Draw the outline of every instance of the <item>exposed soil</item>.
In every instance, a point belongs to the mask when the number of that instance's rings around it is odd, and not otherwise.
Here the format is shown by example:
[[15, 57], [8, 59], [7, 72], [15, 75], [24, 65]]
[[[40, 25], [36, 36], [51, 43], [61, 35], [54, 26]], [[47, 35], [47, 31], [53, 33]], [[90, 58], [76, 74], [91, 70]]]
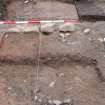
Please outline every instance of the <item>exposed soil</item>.
[[[62, 18], [69, 19], [67, 18], [74, 19], [78, 19], [78, 16], [74, 5], [70, 3], [66, 2], [52, 1], [47, 1], [49, 0], [44, 1], [40, 0], [42, 1], [37, 1], [37, 2], [33, 0], [33, 1], [26, 4], [25, 5], [24, 1], [14, 1], [12, 2], [8, 5], [7, 6], [8, 19], [17, 20], [36, 19], [34, 18], [41, 19], [64, 19]], [[70, 14], [67, 13], [71, 12], [70, 13]], [[44, 12], [44, 16], [43, 14]]]
[[[84, 22], [75, 27], [78, 28], [74, 32], [68, 32], [71, 34], [65, 38], [59, 36], [61, 33], [57, 31], [48, 35], [45, 35], [41, 33], [32, 33], [34, 32], [26, 33], [6, 33], [4, 40], [0, 49], [0, 105], [56, 105], [48, 102], [55, 100], [59, 100], [63, 102], [66, 98], [72, 100], [72, 102], [67, 104], [63, 103], [59, 105], [105, 105], [105, 45], [104, 41], [102, 41], [105, 36], [104, 31], [105, 26], [105, 22], [87, 23]], [[57, 1], [58, 2], [39, 2], [36, 4], [34, 0], [26, 4], [22, 1], [17, 1], [9, 2], [7, 7], [8, 13], [8, 19], [31, 19], [37, 16], [37, 18], [63, 18], [61, 17], [67, 18], [69, 17], [74, 19], [74, 17], [78, 18], [77, 13], [75, 10], [74, 6], [66, 3]], [[83, 32], [83, 31], [88, 28], [91, 30], [87, 33]], [[70, 15], [67, 13], [71, 10]], [[53, 7], [57, 4], [57, 8]], [[41, 13], [45, 13], [44, 15]], [[67, 34], [68, 33], [62, 33]]]
[[[51, 99], [49, 100], [57, 99], [62, 101], [67, 98], [73, 99], [73, 103], [75, 104], [82, 105], [86, 104], [87, 105], [93, 104], [94, 105], [102, 104], [103, 105], [101, 100], [102, 100], [101, 92], [99, 87], [101, 83], [100, 84], [100, 79], [98, 74], [96, 70], [96, 68], [94, 64], [88, 64], [89, 62], [84, 62], [84, 63], [80, 61], [76, 61], [72, 59], [71, 60], [69, 59], [66, 61], [67, 58], [63, 59], [58, 58], [58, 60], [55, 60], [53, 63], [53, 60], [49, 61], [44, 64], [41, 65], [39, 71], [39, 77], [38, 81], [34, 80], [36, 79], [36, 72], [37, 66], [29, 66], [25, 65], [1, 64], [0, 69], [0, 73], [1, 77], [0, 82], [1, 85], [0, 90], [1, 91], [0, 94], [2, 97], [0, 101], [1, 105], [3, 104], [4, 105], [33, 105], [35, 92], [35, 88], [36, 86], [38, 90], [37, 93], [38, 98], [42, 100], [43, 105], [46, 103], [46, 100]], [[55, 83], [54, 87], [49, 87], [49, 84], [53, 81], [55, 81]], [[88, 60], [89, 59], [85, 58], [86, 59]], [[63, 74], [62, 76], [60, 75]], [[5, 101], [6, 98], [6, 103]], [[37, 86], [36, 84], [37, 82]]]
[[105, 8], [104, 10], [105, 6], [105, 1], [101, 2], [103, 1], [99, 2], [91, 1], [86, 0], [88, 1], [84, 1], [80, 0], [79, 2], [76, 2], [76, 4], [78, 12], [79, 15], [81, 20], [88, 21], [105, 21]]
[[[20, 33], [22, 34], [16, 33], [9, 33], [7, 34], [8, 36], [1, 50], [0, 56], [1, 56], [0, 60], [1, 64], [0, 69], [0, 78], [1, 83], [0, 94], [2, 97], [0, 101], [2, 105], [34, 105], [32, 104], [43, 105], [47, 104], [49, 105], [48, 100], [58, 100], [62, 101], [65, 99], [69, 98], [73, 100], [73, 104], [84, 105], [104, 105], [105, 103], [104, 98], [105, 100], [104, 86], [105, 86], [104, 82], [104, 78], [103, 74], [104, 72], [102, 68], [100, 68], [100, 64], [104, 63], [104, 58], [98, 59], [99, 55], [104, 51], [103, 44], [96, 39], [102, 36], [96, 36], [93, 42], [88, 39], [94, 36], [91, 31], [91, 36], [81, 34], [82, 30], [81, 32], [80, 30], [73, 33], [64, 41], [59, 37], [59, 33], [57, 32], [53, 33], [48, 36], [46, 36], [40, 33], [39, 34], [35, 33]], [[38, 51], [38, 47], [40, 43], [39, 39], [39, 35], [41, 35], [41, 45], [40, 66], [38, 72], [38, 82], [36, 79], [37, 75]], [[34, 96], [37, 96], [39, 100], [35, 101], [35, 104], [34, 101]], [[54, 86], [50, 86], [52, 82], [54, 82]], [[5, 103], [5, 97], [7, 101]], [[86, 26], [90, 26], [89, 24]], [[101, 56], [105, 56], [103, 55], [101, 54]]]
[[33, 92], [34, 94], [33, 90], [34, 84], [32, 83], [34, 83], [33, 79], [34, 75], [34, 71], [35, 67], [30, 66], [26, 66], [18, 65], [19, 66], [13, 65], [8, 65], [2, 64], [0, 67], [0, 97], [1, 95], [0, 101], [0, 105], [33, 105]]

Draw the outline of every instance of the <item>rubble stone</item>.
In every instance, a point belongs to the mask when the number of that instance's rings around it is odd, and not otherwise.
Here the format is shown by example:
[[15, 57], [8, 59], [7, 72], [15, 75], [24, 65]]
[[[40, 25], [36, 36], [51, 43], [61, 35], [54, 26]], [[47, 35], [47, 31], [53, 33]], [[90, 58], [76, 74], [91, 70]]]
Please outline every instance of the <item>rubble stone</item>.
[[44, 24], [41, 24], [40, 29], [41, 32], [44, 33], [50, 33], [54, 32], [54, 28], [55, 24], [53, 23], [48, 23]]
[[75, 24], [71, 23], [64, 23], [64, 24], [59, 26], [59, 31], [64, 32], [71, 32], [75, 31]]

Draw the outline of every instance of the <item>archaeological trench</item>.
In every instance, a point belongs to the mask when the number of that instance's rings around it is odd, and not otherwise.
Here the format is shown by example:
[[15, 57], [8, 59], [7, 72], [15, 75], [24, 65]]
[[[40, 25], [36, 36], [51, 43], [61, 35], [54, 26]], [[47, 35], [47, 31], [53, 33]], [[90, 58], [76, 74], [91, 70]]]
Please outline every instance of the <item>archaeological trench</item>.
[[56, 23], [34, 24], [0, 24], [0, 105], [105, 105], [105, 0], [77, 0], [75, 1], [69, 0], [11, 0], [0, 0], [0, 21], [11, 21], [9, 20], [17, 21], [22, 21], [34, 19], [50, 20], [73, 19], [78, 20], [78, 22], [72, 23]]

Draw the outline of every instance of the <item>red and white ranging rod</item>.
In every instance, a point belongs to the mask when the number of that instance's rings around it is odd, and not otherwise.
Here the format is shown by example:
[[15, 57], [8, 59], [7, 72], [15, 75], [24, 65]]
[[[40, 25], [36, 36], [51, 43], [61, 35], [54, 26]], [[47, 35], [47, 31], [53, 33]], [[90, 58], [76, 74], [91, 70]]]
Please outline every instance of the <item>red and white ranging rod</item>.
[[48, 23], [78, 23], [79, 21], [80, 20], [73, 19], [59, 20], [40, 20], [34, 19], [36, 20], [23, 21], [14, 21], [10, 20], [6, 21], [0, 21], [0, 25], [5, 24], [35, 24]]

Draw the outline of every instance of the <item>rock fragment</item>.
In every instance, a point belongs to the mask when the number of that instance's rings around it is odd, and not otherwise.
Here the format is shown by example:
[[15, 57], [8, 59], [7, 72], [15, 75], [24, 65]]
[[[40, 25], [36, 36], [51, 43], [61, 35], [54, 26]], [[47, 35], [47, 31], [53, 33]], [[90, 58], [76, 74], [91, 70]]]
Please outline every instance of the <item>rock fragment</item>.
[[60, 73], [59, 76], [60, 77], [64, 77], [64, 73]]
[[54, 82], [56, 81], [52, 81], [49, 85], [49, 87], [54, 87], [56, 83]]
[[26, 4], [30, 2], [31, 1], [27, 0], [23, 2], [25, 3]]
[[64, 39], [65, 38], [65, 34], [64, 33], [60, 33], [59, 36], [60, 37]]
[[48, 34], [53, 33], [55, 29], [54, 30], [54, 25], [56, 24], [53, 23], [48, 23], [44, 24], [41, 24], [40, 29], [41, 32], [44, 33]]
[[65, 32], [65, 37], [67, 37], [71, 35], [68, 31], [66, 34]]
[[62, 42], [65, 42], [66, 41], [65, 36], [65, 34], [61, 32], [60, 31], [59, 38]]
[[8, 87], [8, 90], [12, 90], [12, 87]]
[[96, 39], [101, 42], [104, 42], [104, 40], [105, 39], [101, 38]]
[[53, 103], [56, 105], [61, 105], [63, 103], [61, 101], [57, 100], [53, 100]]
[[104, 43], [105, 42], [105, 38], [103, 38]]
[[61, 32], [59, 33], [59, 37], [64, 38], [66, 38], [70, 36], [70, 33], [68, 32], [65, 33]]
[[75, 24], [71, 23], [64, 23], [64, 24], [59, 26], [59, 31], [64, 32], [74, 32], [75, 30]]
[[62, 102], [69, 105], [73, 104], [72, 103], [72, 100], [69, 98], [66, 99]]
[[53, 105], [53, 101], [52, 100], [48, 100], [48, 103], [52, 105]]
[[33, 98], [36, 100], [38, 100], [38, 97], [36, 96]]
[[84, 30], [84, 34], [89, 34], [90, 33], [90, 29], [88, 28]]

